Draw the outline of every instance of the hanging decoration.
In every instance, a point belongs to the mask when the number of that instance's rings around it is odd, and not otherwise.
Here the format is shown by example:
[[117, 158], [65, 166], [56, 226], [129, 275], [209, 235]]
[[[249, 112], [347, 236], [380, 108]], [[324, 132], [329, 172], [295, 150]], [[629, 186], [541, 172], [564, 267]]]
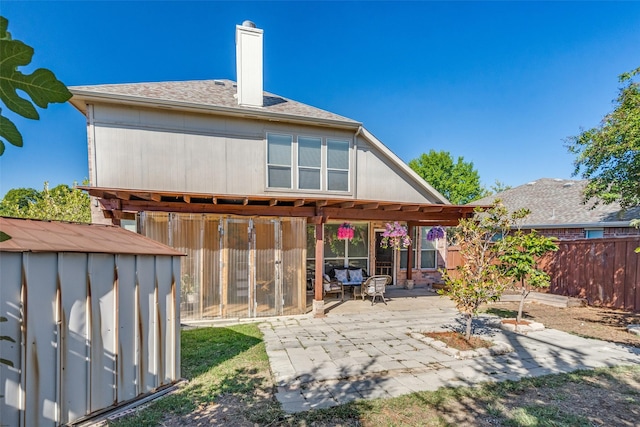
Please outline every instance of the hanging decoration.
[[426, 239], [429, 241], [433, 241], [439, 239], [441, 239], [445, 237], [446, 233], [443, 227], [439, 226], [435, 226], [430, 229], [427, 234]]
[[386, 223], [385, 230], [382, 235], [381, 247], [386, 248], [402, 249], [406, 248], [411, 245], [411, 239], [408, 235], [407, 228], [399, 223], [395, 222], [393, 223]]
[[339, 226], [337, 235], [338, 239], [343, 240], [350, 240], [354, 238], [354, 227], [349, 223], [345, 222]]

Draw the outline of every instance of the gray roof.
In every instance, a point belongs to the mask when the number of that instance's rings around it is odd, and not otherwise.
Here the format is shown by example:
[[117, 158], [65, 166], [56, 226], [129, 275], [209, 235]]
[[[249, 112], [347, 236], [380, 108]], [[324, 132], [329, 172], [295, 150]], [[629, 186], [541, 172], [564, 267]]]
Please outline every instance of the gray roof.
[[473, 202], [474, 205], [484, 205], [491, 204], [498, 197], [511, 212], [521, 208], [527, 208], [532, 212], [524, 221], [524, 227], [539, 227], [544, 225], [555, 227], [566, 225], [575, 227], [596, 226], [621, 226], [622, 221], [628, 223], [631, 219], [640, 218], [640, 207], [623, 210], [618, 203], [607, 205], [601, 203], [594, 207], [594, 201], [583, 202], [583, 191], [587, 183], [587, 180], [572, 180], [543, 178]]
[[74, 86], [69, 88], [75, 97], [86, 98], [112, 98], [152, 104], [166, 103], [194, 108], [213, 109], [221, 109], [242, 114], [249, 112], [255, 115], [271, 116], [276, 115], [284, 117], [335, 122], [339, 122], [357, 127], [360, 123], [351, 119], [274, 94], [264, 92], [264, 98], [263, 107], [239, 106], [237, 100], [237, 84], [230, 80], [200, 80], [198, 81], [186, 81], [98, 85], [88, 86]]

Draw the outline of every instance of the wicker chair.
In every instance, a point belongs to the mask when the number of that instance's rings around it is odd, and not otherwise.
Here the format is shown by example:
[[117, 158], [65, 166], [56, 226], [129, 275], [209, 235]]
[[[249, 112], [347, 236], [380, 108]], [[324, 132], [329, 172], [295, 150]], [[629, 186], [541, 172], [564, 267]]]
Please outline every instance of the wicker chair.
[[386, 289], [386, 285], [390, 284], [392, 280], [391, 276], [387, 275], [377, 275], [369, 277], [361, 286], [361, 293], [363, 301], [367, 295], [372, 297], [372, 305], [374, 304], [376, 296], [380, 296], [385, 305], [387, 304], [384, 297], [384, 293]]
[[327, 294], [333, 294], [340, 295], [342, 301], [344, 301], [344, 288], [341, 282], [335, 280], [327, 280], [325, 277], [323, 280], [323, 297], [326, 297]]

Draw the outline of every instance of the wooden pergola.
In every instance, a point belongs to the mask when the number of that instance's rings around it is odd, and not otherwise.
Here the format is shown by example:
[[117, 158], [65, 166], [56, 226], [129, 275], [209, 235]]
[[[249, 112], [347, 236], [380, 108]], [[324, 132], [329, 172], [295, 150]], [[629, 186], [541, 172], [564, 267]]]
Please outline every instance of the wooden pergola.
[[[407, 223], [409, 235], [413, 235], [413, 228], [417, 226], [456, 226], [461, 218], [472, 217], [476, 205], [424, 204], [370, 200], [357, 200], [346, 198], [328, 198], [321, 195], [316, 197], [278, 194], [271, 196], [173, 192], [169, 191], [143, 190], [80, 186], [79, 188], [97, 198], [105, 216], [117, 224], [123, 219], [134, 219], [137, 212], [152, 211], [183, 213], [203, 213], [250, 216], [305, 217], [309, 224], [315, 224], [315, 257], [317, 265], [324, 265], [323, 224], [330, 220], [398, 221]], [[323, 300], [322, 290], [323, 274], [322, 269], [316, 268], [315, 276], [314, 301]], [[408, 256], [407, 279], [411, 279], [412, 261]]]

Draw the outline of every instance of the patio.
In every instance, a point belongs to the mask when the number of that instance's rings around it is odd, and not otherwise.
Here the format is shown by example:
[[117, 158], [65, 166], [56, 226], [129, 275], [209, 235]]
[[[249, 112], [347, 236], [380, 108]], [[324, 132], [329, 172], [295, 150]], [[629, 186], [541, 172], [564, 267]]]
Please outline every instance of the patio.
[[597, 340], [583, 338], [552, 329], [521, 335], [490, 327], [493, 317], [481, 316], [474, 333], [495, 341], [509, 344], [516, 351], [500, 356], [489, 356], [458, 360], [410, 336], [411, 332], [446, 329], [459, 324], [461, 319], [452, 302], [427, 288], [404, 289], [390, 286], [385, 295], [389, 304], [350, 299], [326, 301], [324, 318], [315, 318], [310, 315], [275, 318], [264, 321], [261, 326], [271, 367], [278, 386], [277, 397], [286, 411], [295, 412], [333, 406], [358, 399], [387, 398], [418, 391], [434, 390], [444, 386], [472, 385], [486, 381], [516, 380], [528, 376], [537, 376], [583, 369], [640, 363], [640, 350]]

